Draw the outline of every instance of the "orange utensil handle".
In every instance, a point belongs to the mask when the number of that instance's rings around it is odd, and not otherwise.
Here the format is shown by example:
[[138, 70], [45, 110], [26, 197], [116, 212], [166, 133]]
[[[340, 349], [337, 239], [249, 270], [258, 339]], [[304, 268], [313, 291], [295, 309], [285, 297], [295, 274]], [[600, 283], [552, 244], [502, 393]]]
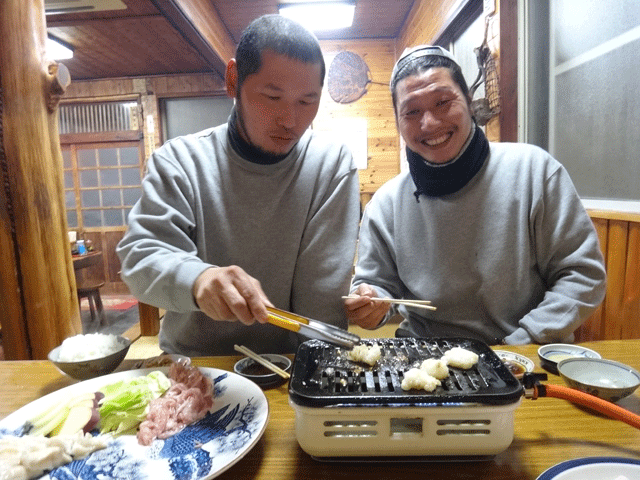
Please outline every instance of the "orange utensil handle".
[[299, 323], [285, 319], [286, 318], [281, 318], [272, 314], [268, 314], [268, 322], [273, 325], [295, 332], [299, 332], [301, 326]]
[[537, 391], [533, 398], [540, 396], [559, 398], [580, 404], [614, 419], [619, 420], [636, 428], [640, 429], [640, 416], [633, 413], [615, 404], [592, 395], [567, 387], [549, 384], [538, 385], [533, 388]]
[[275, 315], [289, 319], [295, 323], [309, 324], [309, 320], [306, 318], [292, 313], [287, 311], [271, 307], [267, 307], [267, 311]]

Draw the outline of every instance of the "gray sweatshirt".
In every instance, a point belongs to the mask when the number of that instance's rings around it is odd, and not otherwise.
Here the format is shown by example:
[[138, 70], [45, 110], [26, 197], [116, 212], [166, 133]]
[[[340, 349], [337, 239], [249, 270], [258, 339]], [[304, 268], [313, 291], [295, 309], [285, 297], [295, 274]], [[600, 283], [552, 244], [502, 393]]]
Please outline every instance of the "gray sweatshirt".
[[260, 165], [244, 160], [229, 145], [226, 125], [169, 141], [150, 157], [140, 199], [130, 212], [128, 230], [116, 249], [122, 263], [122, 278], [136, 297], [143, 302], [168, 310], [161, 324], [160, 347], [167, 352], [195, 355], [233, 354], [233, 343], [244, 345], [257, 352], [293, 352], [301, 339], [295, 334], [271, 325], [246, 326], [238, 322], [214, 321], [199, 311], [192, 295], [194, 280], [210, 266], [238, 265], [261, 282], [262, 288], [275, 306], [346, 328], [347, 322], [341, 298], [348, 291], [355, 249], [360, 208], [357, 170], [347, 148], [308, 130], [285, 159], [273, 165]]
[[572, 340], [574, 331], [602, 301], [605, 293], [605, 270], [596, 232], [564, 167], [540, 148], [524, 144], [491, 143], [489, 155], [480, 171], [460, 191], [440, 197], [420, 196], [418, 203], [413, 193], [417, 189], [409, 173], [399, 175], [379, 189], [365, 209], [359, 239], [358, 260], [352, 289], [360, 283], [372, 284], [385, 297], [432, 300], [437, 311], [428, 311], [401, 307], [397, 310], [405, 319], [401, 326], [417, 336], [469, 336], [493, 343], [499, 338], [510, 344], [541, 343]]

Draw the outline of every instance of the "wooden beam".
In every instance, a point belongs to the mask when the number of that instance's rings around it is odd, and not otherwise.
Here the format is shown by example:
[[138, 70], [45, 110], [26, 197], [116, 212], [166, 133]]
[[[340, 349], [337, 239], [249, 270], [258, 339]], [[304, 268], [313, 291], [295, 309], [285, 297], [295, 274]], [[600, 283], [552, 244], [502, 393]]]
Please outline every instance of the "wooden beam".
[[70, 335], [82, 333], [74, 272], [68, 238], [64, 197], [63, 164], [58, 137], [57, 104], [70, 80], [67, 68], [45, 59], [46, 30], [43, 0], [33, 0], [25, 4], [24, 0], [1, 0], [0, 5], [0, 85], [0, 178], [2, 182], [0, 197], [0, 301], [3, 310], [2, 321], [3, 345], [7, 359], [45, 359], [48, 353]]
[[126, 141], [139, 141], [143, 136], [143, 132], [139, 130], [133, 131], [104, 132], [94, 133], [70, 134], [60, 134], [60, 143], [64, 145], [74, 144], [107, 142]]
[[178, 2], [174, 0], [151, 0], [156, 7], [183, 37], [189, 43], [205, 58], [214, 71], [215, 71], [224, 79], [227, 62], [235, 55], [235, 45], [223, 22], [210, 1], [202, 0], [182, 0]]

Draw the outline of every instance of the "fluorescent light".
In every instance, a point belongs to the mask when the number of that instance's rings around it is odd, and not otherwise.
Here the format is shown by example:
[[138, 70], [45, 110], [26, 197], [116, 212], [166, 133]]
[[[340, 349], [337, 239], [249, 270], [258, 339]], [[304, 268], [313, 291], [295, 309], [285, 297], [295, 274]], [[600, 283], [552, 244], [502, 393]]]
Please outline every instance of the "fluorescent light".
[[64, 44], [60, 41], [54, 38], [49, 36], [46, 41], [46, 49], [47, 55], [51, 58], [55, 60], [62, 60], [69, 59], [73, 58], [73, 50], [68, 46]]
[[279, 5], [279, 13], [284, 16], [296, 21], [312, 31], [317, 31], [332, 30], [350, 27], [352, 25], [355, 11], [355, 3], [351, 1], [332, 1], [328, 2], [290, 3]]

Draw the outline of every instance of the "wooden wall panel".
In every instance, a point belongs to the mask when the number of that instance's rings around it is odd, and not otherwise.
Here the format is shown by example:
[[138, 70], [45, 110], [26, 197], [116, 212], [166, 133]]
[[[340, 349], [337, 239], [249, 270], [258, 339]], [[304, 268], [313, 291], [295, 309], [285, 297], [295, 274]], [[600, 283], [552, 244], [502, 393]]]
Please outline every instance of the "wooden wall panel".
[[368, 168], [360, 171], [360, 180], [361, 192], [374, 191], [387, 181], [397, 175], [400, 171], [399, 141], [388, 84], [395, 60], [395, 41], [360, 40], [348, 42], [342, 41], [320, 41], [328, 70], [332, 59], [338, 53], [346, 50], [360, 55], [370, 70], [370, 76], [373, 83], [369, 84], [367, 94], [351, 104], [339, 104], [332, 100], [325, 85], [318, 114], [314, 122], [314, 128], [332, 131], [333, 121], [354, 118], [367, 118], [368, 154]]
[[576, 341], [580, 342], [604, 339], [621, 339], [640, 338], [640, 220], [633, 215], [626, 216], [631, 220], [624, 220], [625, 215], [605, 212], [590, 212], [598, 234], [605, 261], [607, 273], [607, 286], [605, 298], [602, 304], [585, 322], [576, 333]]
[[107, 231], [102, 233], [102, 243], [103, 247], [108, 254], [106, 257], [105, 272], [106, 280], [107, 284], [105, 285], [110, 293], [129, 293], [128, 289], [121, 280], [120, 275], [121, 265], [118, 257], [115, 251], [117, 245], [124, 235], [124, 229], [120, 230]]
[[630, 221], [628, 231], [627, 254], [624, 285], [623, 286], [622, 317], [624, 321], [622, 330], [623, 338], [640, 338], [640, 223], [631, 223]]
[[[590, 339], [602, 338], [604, 331], [604, 301], [575, 333], [575, 341], [578, 342], [588, 341]], [[608, 223], [606, 219], [592, 219], [599, 238], [600, 247], [603, 252], [606, 252]], [[605, 258], [605, 268], [606, 266], [606, 256]]]
[[606, 301], [604, 306], [605, 312], [605, 318], [604, 333], [605, 338], [622, 338], [622, 327], [623, 323], [622, 314], [622, 306], [624, 295], [624, 282], [626, 266], [627, 239], [628, 233], [628, 222], [616, 220], [610, 220], [608, 228], [608, 247], [606, 252], [607, 264], [607, 286]]

